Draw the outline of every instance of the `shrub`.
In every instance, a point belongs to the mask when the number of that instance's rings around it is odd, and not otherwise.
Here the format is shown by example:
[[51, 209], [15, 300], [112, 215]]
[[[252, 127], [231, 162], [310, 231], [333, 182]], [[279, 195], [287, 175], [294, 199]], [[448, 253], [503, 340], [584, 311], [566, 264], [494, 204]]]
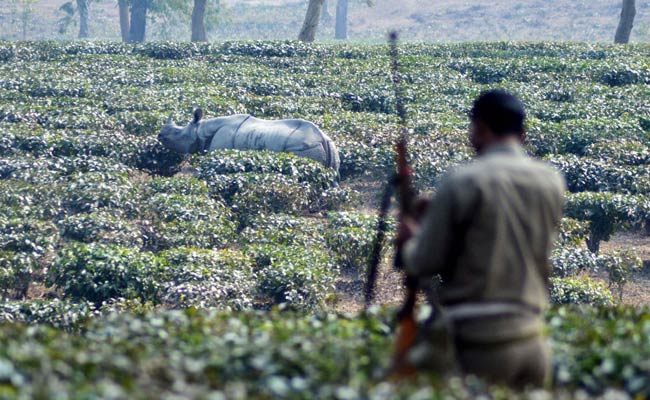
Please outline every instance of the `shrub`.
[[216, 247], [222, 247], [234, 241], [236, 230], [233, 213], [222, 203], [205, 196], [198, 195], [182, 196], [184, 195], [159, 193], [151, 197], [146, 207], [151, 214], [154, 221], [153, 231], [148, 246], [155, 249], [169, 248], [178, 246], [211, 248]]
[[239, 251], [233, 250], [206, 250], [183, 248], [178, 248], [158, 254], [166, 261], [166, 267], [164, 273], [165, 289], [161, 297], [163, 302], [174, 307], [225, 307], [237, 309], [248, 309], [252, 307], [255, 294], [256, 282], [253, 273], [253, 260]]
[[311, 247], [321, 248], [325, 243], [322, 223], [318, 220], [311, 218], [297, 217], [284, 214], [261, 214], [252, 218], [248, 226], [241, 232], [240, 236], [242, 244], [275, 245]]
[[[338, 260], [345, 269], [351, 272], [359, 274], [365, 274], [373, 249], [375, 240], [378, 220], [376, 216], [369, 216], [355, 212], [330, 212], [328, 216], [329, 225], [326, 234], [327, 245], [337, 256]], [[392, 232], [394, 232], [396, 225], [394, 220], [389, 218], [387, 228], [388, 240], [389, 244], [393, 240]]]
[[601, 140], [586, 147], [585, 151], [585, 155], [594, 159], [604, 159], [611, 163], [626, 165], [641, 165], [650, 164], [650, 148], [640, 141], [623, 138]]
[[245, 224], [251, 216], [254, 216], [260, 213], [295, 213], [308, 210], [309, 204], [309, 188], [307, 184], [298, 182], [297, 180], [282, 175], [272, 174], [246, 174], [244, 183], [240, 189], [233, 195], [231, 202], [231, 206], [238, 214], [240, 221]]
[[622, 301], [625, 286], [627, 283], [631, 273], [635, 270], [641, 269], [644, 264], [634, 249], [630, 249], [622, 251], [609, 253], [599, 256], [597, 261], [599, 268], [607, 271], [609, 280], [609, 288], [615, 287], [619, 300]]
[[237, 42], [226, 42], [221, 45], [220, 53], [231, 55], [238, 55], [258, 58], [261, 57], [302, 57], [308, 56], [314, 52], [314, 46], [302, 42], [290, 41], [279, 41], [274, 42], [262, 41], [253, 41], [243, 42], [239, 41]]
[[575, 276], [582, 272], [589, 272], [596, 271], [598, 267], [598, 257], [591, 252], [589, 250], [577, 247], [561, 247], [554, 250], [551, 256], [551, 261], [553, 269], [551, 275], [562, 278]]
[[143, 169], [162, 176], [171, 176], [180, 170], [180, 165], [186, 156], [175, 152], [166, 148], [154, 138], [148, 138], [141, 141], [135, 164], [137, 168]]
[[599, 81], [610, 86], [622, 86], [640, 83], [646, 83], [650, 82], [650, 73], [643, 69], [636, 69], [628, 65], [618, 65], [610, 69], [603, 71], [599, 78]]
[[95, 243], [89, 244], [77, 243], [61, 249], [48, 273], [46, 282], [48, 286], [54, 286], [62, 290], [66, 297], [75, 300], [94, 302], [97, 306], [105, 301], [120, 297], [130, 299], [157, 301], [163, 283], [160, 278], [164, 265], [164, 261], [150, 253], [114, 245], [107, 245]]
[[210, 182], [212, 178], [222, 175], [246, 173], [265, 174], [281, 174], [300, 183], [306, 183], [310, 198], [318, 197], [323, 192], [336, 184], [336, 172], [313, 160], [296, 156], [290, 153], [277, 153], [269, 151], [255, 151], [222, 150], [195, 157], [190, 161], [198, 170], [198, 177]]
[[333, 290], [334, 281], [338, 274], [336, 266], [331, 262], [327, 253], [317, 249], [302, 248], [297, 246], [262, 245], [260, 246], [250, 246], [243, 250], [255, 260], [254, 274], [257, 278], [261, 304], [265, 305], [282, 304], [295, 309], [308, 309], [313, 308], [323, 302], [327, 294]]
[[370, 146], [356, 141], [354, 142], [344, 142], [339, 144], [341, 163], [339, 171], [342, 180], [362, 174], [373, 172], [381, 176], [383, 175], [387, 176], [394, 171], [394, 167], [395, 153], [392, 145], [390, 144], [379, 146]]
[[143, 247], [143, 241], [141, 233], [135, 224], [128, 220], [118, 213], [102, 211], [98, 211], [93, 213], [72, 215], [66, 217], [62, 220], [58, 222], [58, 225], [61, 237], [87, 243], [96, 242], [119, 245], [129, 247]]
[[590, 225], [590, 232], [587, 244], [591, 252], [598, 253], [600, 241], [609, 239], [615, 230], [635, 226], [640, 226], [645, 223], [650, 205], [645, 197], [606, 193], [599, 193], [583, 192], [568, 195], [565, 210], [567, 216], [575, 219], [589, 221]]
[[586, 277], [578, 277], [574, 278], [551, 278], [551, 302], [554, 304], [585, 304], [595, 306], [610, 306], [614, 304], [614, 299], [611, 293], [605, 284], [600, 282], [595, 282]]
[[160, 194], [173, 194], [187, 196], [203, 196], [208, 195], [209, 191], [205, 182], [196, 178], [182, 175], [171, 177], [155, 177], [146, 183], [146, 189], [151, 195]]
[[54, 299], [50, 300], [31, 299], [29, 300], [4, 302], [0, 303], [0, 321], [6, 321], [18, 324], [40, 325], [45, 324], [59, 329], [75, 331], [90, 319], [98, 314], [95, 307], [92, 303]]
[[612, 140], [617, 141], [624, 139], [633, 140], [639, 140], [644, 137], [644, 133], [638, 122], [631, 119], [597, 118], [577, 119], [558, 122], [538, 121], [530, 118], [529, 134], [527, 136], [528, 144], [533, 148], [533, 153], [539, 156], [545, 156], [552, 153], [561, 154], [572, 154], [583, 156], [591, 146], [599, 142]]
[[138, 209], [139, 205], [134, 193], [131, 181], [128, 179], [128, 175], [122, 174], [95, 172], [89, 172], [87, 173], [80, 173], [73, 175], [63, 189], [63, 195], [62, 204], [70, 213], [93, 212], [102, 209], [121, 209], [129, 212]]
[[621, 166], [612, 165], [611, 162], [592, 159], [585, 157], [580, 157], [573, 155], [566, 156], [553, 156], [547, 158], [554, 166], [563, 172], [566, 178], [568, 189], [572, 192], [581, 192], [585, 191], [602, 192], [613, 192], [625, 194], [645, 194], [650, 192], [650, 181], [647, 177], [648, 173], [647, 167]]
[[562, 218], [559, 229], [559, 233], [556, 245], [561, 246], [577, 246], [587, 242], [586, 241], [589, 234], [589, 222], [581, 221], [571, 218]]
[[9, 251], [0, 251], [0, 288], [5, 298], [9, 296], [17, 298], [24, 298], [27, 294], [27, 292], [37, 265], [35, 258], [28, 254]]
[[4, 179], [13, 180], [36, 185], [42, 185], [51, 184], [57, 181], [60, 176], [60, 172], [53, 169], [53, 165], [48, 160], [23, 156], [24, 157], [15, 156], [0, 159], [0, 179]]
[[200, 53], [196, 43], [170, 42], [156, 42], [154, 43], [141, 43], [133, 47], [132, 52], [135, 54], [146, 56], [157, 59], [168, 59], [172, 60], [181, 59], [187, 59]]
[[63, 213], [60, 196], [55, 185], [33, 185], [20, 181], [10, 179], [0, 181], [0, 215], [10, 218], [31, 218], [43, 220], [57, 217]]
[[57, 241], [58, 237], [56, 227], [51, 222], [19, 218], [14, 218], [10, 219], [0, 216], [0, 251], [10, 251], [28, 253], [36, 256], [40, 256], [53, 249]]
[[11, 134], [4, 134], [0, 136], [0, 156], [4, 157], [12, 155], [14, 152], [14, 144], [15, 136]]

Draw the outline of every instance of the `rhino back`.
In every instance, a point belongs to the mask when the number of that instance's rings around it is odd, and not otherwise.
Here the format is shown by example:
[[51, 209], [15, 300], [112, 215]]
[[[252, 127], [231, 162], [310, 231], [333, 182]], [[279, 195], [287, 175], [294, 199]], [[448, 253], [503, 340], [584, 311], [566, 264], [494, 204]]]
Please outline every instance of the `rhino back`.
[[208, 120], [202, 122], [201, 126], [200, 133], [206, 137], [211, 137], [211, 140], [209, 150], [224, 149], [234, 149], [233, 142], [237, 135], [237, 131], [241, 124], [248, 119], [251, 115], [243, 114], [238, 114], [236, 115], [216, 118]]

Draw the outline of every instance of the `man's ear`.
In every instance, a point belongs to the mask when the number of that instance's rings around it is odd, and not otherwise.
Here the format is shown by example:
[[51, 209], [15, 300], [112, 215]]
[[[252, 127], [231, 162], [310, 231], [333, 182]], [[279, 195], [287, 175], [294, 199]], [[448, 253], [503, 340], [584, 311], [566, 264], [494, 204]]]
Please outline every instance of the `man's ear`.
[[202, 119], [203, 115], [203, 109], [201, 108], [197, 108], [194, 112], [194, 116], [193, 123], [197, 123]]

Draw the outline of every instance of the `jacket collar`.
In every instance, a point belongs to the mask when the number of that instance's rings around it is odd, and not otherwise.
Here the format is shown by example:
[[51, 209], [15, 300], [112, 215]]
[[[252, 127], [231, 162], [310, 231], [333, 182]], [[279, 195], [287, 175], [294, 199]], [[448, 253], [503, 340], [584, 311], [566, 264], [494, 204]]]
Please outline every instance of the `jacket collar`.
[[505, 142], [501, 143], [495, 144], [486, 149], [482, 155], [483, 156], [498, 154], [526, 157], [526, 153], [522, 145], [514, 142]]

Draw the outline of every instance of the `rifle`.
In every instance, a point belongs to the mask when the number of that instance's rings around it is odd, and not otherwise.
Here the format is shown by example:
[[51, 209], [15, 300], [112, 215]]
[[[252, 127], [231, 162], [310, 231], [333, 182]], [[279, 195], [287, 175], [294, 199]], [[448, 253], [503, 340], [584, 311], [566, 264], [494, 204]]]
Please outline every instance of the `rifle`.
[[[382, 197], [378, 221], [378, 229], [370, 259], [367, 284], [365, 294], [365, 311], [372, 301], [377, 272], [383, 241], [385, 237], [387, 212], [390, 207], [390, 201], [395, 187], [399, 198], [400, 215], [404, 217], [413, 215], [413, 192], [411, 186], [412, 171], [408, 164], [407, 155], [407, 125], [403, 91], [399, 71], [398, 36], [397, 32], [391, 32], [389, 37], [392, 79], [395, 93], [396, 107], [400, 122], [400, 132], [396, 147], [396, 173], [389, 182]], [[415, 310], [418, 282], [416, 278], [406, 276], [405, 280], [406, 296], [404, 303], [397, 315], [397, 327], [395, 352], [391, 374], [396, 377], [405, 377], [413, 374], [416, 370], [406, 361], [406, 355], [408, 351], [415, 343], [417, 332], [417, 326], [415, 318]], [[399, 270], [403, 268], [402, 249], [398, 243], [394, 260], [394, 266]]]

